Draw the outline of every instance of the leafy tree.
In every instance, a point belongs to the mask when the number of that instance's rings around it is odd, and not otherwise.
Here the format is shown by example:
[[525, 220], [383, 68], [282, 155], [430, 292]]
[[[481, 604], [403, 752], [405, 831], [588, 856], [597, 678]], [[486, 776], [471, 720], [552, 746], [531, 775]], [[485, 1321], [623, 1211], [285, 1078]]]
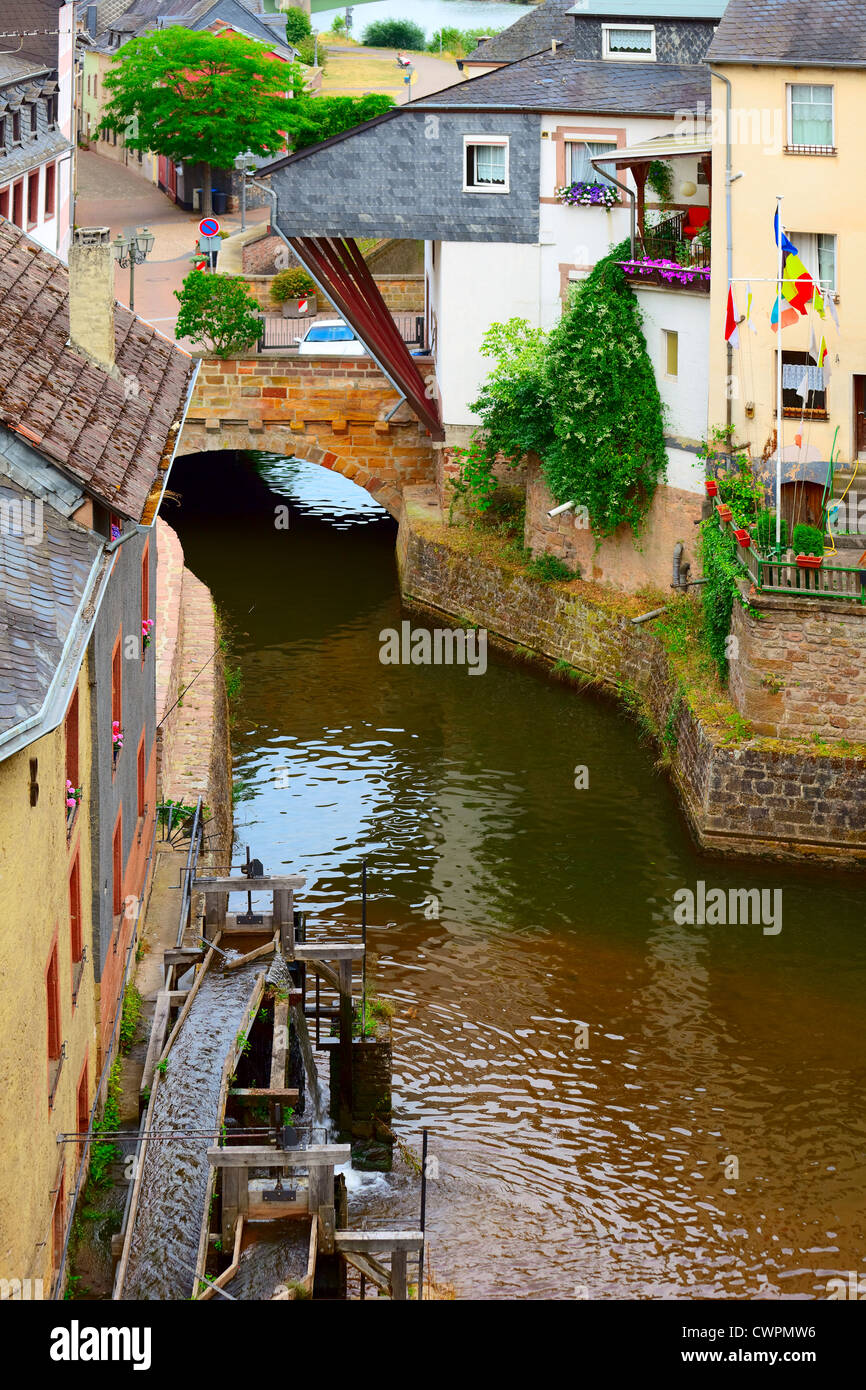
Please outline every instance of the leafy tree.
[[173, 26], [130, 41], [120, 51], [120, 60], [105, 77], [105, 86], [110, 95], [101, 127], [123, 131], [129, 148], [154, 151], [175, 161], [194, 161], [203, 164], [203, 212], [211, 212], [211, 166], [228, 170], [239, 153], [249, 150], [258, 155], [276, 154], [283, 148], [289, 110], [294, 104], [285, 93], [301, 94], [302, 76], [298, 65], [285, 63], [271, 55], [266, 45], [235, 34], [192, 31]]
[[311, 34], [298, 41], [295, 45], [300, 61], [309, 66], [316, 64], [321, 70], [325, 70], [328, 64], [329, 56], [327, 49], [323, 43], [319, 43], [317, 48], [315, 37]]
[[585, 506], [597, 541], [627, 523], [637, 536], [667, 462], [663, 428], [663, 409], [643, 333], [641, 312], [635, 296], [617, 262], [629, 254], [624, 242], [598, 263], [588, 277], [575, 288], [561, 318], [548, 337], [545, 354], [545, 376], [554, 436], [543, 452], [543, 468], [548, 485], [557, 503], [572, 501]]
[[362, 42], [366, 46], [380, 47], [424, 51], [426, 44], [426, 36], [421, 27], [409, 20], [394, 19], [373, 22], [365, 29]]
[[260, 336], [261, 328], [258, 306], [243, 279], [193, 270], [184, 280], [182, 290], [173, 292], [181, 305], [176, 325], [176, 337], [189, 339], [220, 357], [227, 357], [243, 351]]
[[447, 52], [459, 59], [465, 57], [477, 47], [479, 37], [489, 37], [497, 35], [501, 30], [490, 28], [461, 31], [455, 27], [446, 26], [433, 34], [427, 46], [427, 51], [431, 53]]
[[289, 45], [296, 46], [305, 38], [311, 35], [312, 31], [311, 19], [303, 9], [294, 6], [287, 9], [285, 13], [286, 19], [286, 37]]
[[371, 93], [359, 98], [334, 96], [305, 97], [293, 103], [287, 127], [294, 150], [299, 150], [320, 142], [343, 131], [373, 118], [394, 107], [394, 99], [383, 94]]

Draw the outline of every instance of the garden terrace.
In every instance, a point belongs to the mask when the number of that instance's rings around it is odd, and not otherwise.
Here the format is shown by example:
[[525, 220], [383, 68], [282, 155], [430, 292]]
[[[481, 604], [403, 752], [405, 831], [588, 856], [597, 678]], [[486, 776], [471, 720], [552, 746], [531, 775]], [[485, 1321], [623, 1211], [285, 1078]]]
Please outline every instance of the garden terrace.
[[836, 599], [866, 605], [866, 569], [831, 563], [836, 556], [798, 556], [789, 548], [782, 557], [764, 557], [756, 550], [752, 538], [746, 532], [737, 530], [733, 522], [719, 518], [719, 524], [723, 531], [731, 529], [738, 538], [737, 556], [740, 566], [759, 592], [769, 594], [789, 594], [793, 592], [805, 598]]

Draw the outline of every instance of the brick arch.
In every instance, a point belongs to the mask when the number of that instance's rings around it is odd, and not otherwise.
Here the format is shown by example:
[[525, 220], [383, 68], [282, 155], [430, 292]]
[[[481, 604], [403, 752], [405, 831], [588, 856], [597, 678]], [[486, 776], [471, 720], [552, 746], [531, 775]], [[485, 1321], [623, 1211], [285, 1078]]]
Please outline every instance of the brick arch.
[[436, 457], [432, 441], [379, 368], [369, 359], [321, 359], [290, 357], [229, 361], [203, 360], [176, 456], [219, 450], [259, 450], [302, 459], [335, 471], [362, 487], [396, 519], [401, 515], [403, 487], [419, 485], [430, 486], [436, 483]]

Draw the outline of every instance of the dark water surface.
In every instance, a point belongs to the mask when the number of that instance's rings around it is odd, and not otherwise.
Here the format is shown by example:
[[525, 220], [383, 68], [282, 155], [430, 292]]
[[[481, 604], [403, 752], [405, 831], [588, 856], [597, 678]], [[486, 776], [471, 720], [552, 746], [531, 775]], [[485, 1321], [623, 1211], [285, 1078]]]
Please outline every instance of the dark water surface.
[[[395, 1001], [395, 1122], [401, 1136], [416, 1148], [425, 1125], [439, 1173], [428, 1185], [433, 1271], [467, 1297], [827, 1297], [827, 1279], [862, 1269], [866, 1250], [866, 995], [862, 877], [714, 860], [695, 851], [669, 785], [620, 713], [492, 652], [483, 678], [456, 667], [381, 666], [378, 633], [403, 619], [394, 558], [395, 525], [359, 488], [308, 464], [261, 454], [256, 474], [249, 458], [213, 454], [179, 461], [171, 479], [184, 504], [167, 518], [179, 530], [188, 561], [236, 627], [234, 646], [244, 683], [234, 734], [237, 838], [274, 873], [286, 866], [308, 875], [305, 902], [315, 919], [358, 929], [359, 861], [368, 855], [374, 988]], [[758, 925], [676, 926], [672, 894], [700, 881], [709, 887], [783, 889], [783, 930], [770, 936]], [[353, 1223], [416, 1225], [418, 1179], [396, 1174], [355, 1184]], [[275, 507], [288, 504], [289, 530], [275, 528]], [[575, 791], [575, 766], [588, 767], [589, 788]]]

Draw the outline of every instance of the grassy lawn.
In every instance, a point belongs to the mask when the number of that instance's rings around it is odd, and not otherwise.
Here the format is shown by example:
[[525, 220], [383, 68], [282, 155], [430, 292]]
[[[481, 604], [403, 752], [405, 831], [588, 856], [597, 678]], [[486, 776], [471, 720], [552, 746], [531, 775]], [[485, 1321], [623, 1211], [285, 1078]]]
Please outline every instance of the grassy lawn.
[[398, 98], [405, 88], [395, 62], [373, 58], [340, 57], [331, 53], [323, 75], [322, 93], [326, 95], [359, 95], [369, 92], [383, 93]]

